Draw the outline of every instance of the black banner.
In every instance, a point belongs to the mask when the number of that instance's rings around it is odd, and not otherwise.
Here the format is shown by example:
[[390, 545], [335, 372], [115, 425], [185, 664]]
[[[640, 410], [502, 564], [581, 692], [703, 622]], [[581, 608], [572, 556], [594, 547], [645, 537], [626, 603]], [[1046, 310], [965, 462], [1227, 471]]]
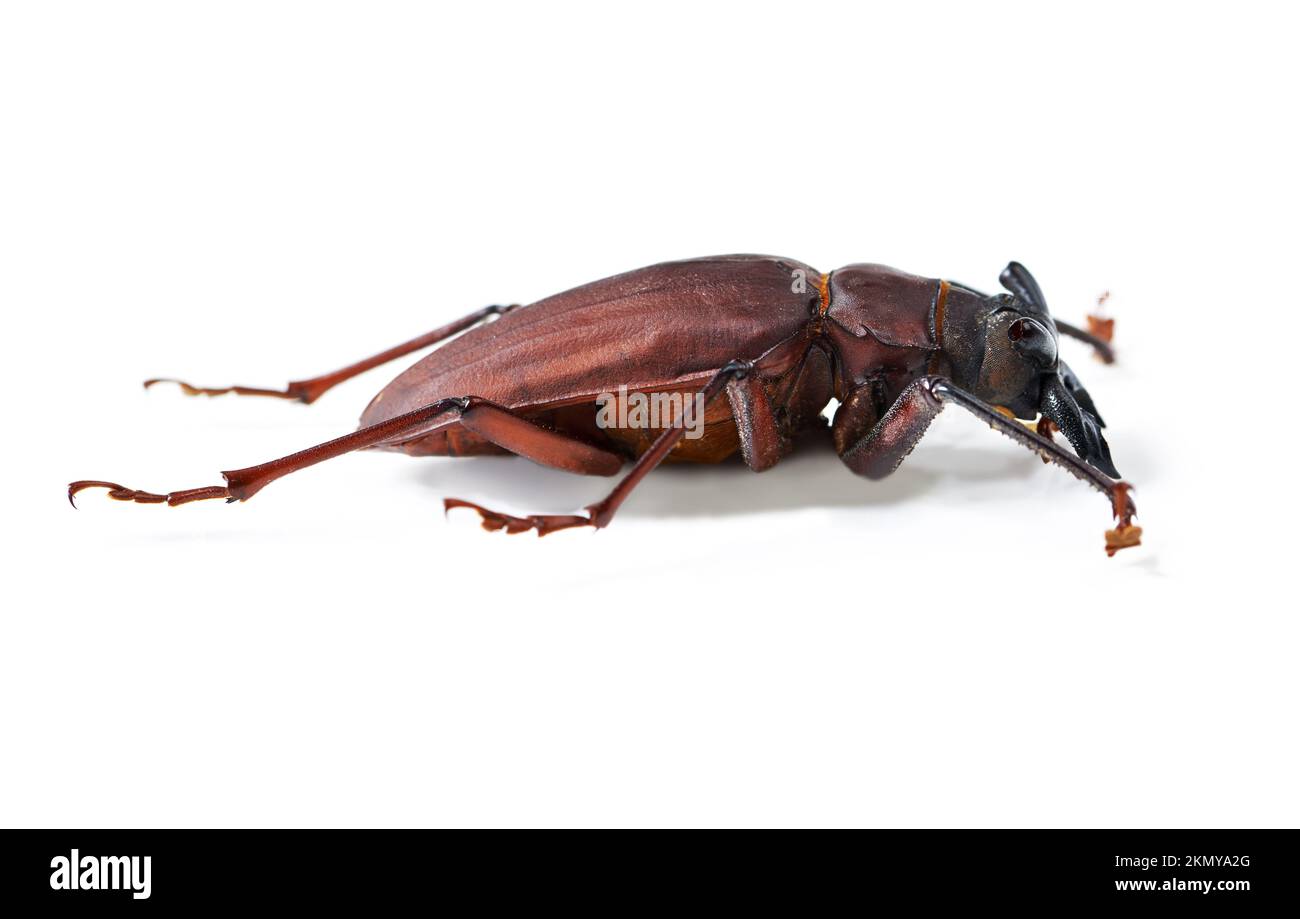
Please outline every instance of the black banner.
[[3, 832], [0, 886], [6, 902], [43, 910], [63, 906], [137, 911], [182, 906], [305, 905], [368, 908], [437, 901], [495, 903], [506, 897], [541, 905], [729, 906], [750, 901], [830, 908], [835, 904], [1006, 905], [1188, 910], [1233, 914], [1293, 908], [1297, 898], [1296, 831], [872, 831], [828, 833], [814, 843], [789, 833], [747, 834], [622, 834], [615, 840], [571, 832], [561, 841], [523, 833], [411, 831], [183, 830], [37, 830]]

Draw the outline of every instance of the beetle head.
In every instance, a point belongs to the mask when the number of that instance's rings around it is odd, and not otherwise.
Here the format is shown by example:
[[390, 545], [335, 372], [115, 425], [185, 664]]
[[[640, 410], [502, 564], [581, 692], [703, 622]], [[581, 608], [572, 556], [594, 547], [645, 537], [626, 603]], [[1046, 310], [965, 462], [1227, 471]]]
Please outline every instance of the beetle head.
[[1038, 283], [1022, 265], [1012, 261], [999, 277], [1002, 284], [1010, 293], [984, 297], [972, 317], [975, 334], [966, 337], [968, 360], [957, 360], [958, 382], [986, 402], [1010, 411], [1018, 418], [1032, 420], [1041, 413], [1058, 427], [1079, 456], [1085, 461], [1111, 477], [1119, 478], [1100, 428], [1105, 426], [1086, 390], [1058, 355], [1059, 336]]

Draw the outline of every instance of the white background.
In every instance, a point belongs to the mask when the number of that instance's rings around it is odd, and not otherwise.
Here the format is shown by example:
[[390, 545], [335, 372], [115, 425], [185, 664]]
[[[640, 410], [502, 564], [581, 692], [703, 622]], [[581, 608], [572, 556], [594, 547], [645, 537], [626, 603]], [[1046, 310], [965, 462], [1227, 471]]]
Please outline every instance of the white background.
[[[1281, 6], [818, 4], [6, 4], [0, 23], [0, 293], [4, 319], [3, 608], [0, 630], [0, 821], [6, 825], [701, 825], [1294, 826], [1300, 821], [1290, 368], [1295, 348], [1295, 24]], [[1116, 465], [1136, 486], [1145, 547], [1105, 558], [1106, 500], [953, 409], [890, 481], [858, 480], [827, 449], [798, 455], [759, 477], [740, 467], [663, 469], [642, 485], [609, 530], [534, 538], [482, 533], [470, 515], [443, 520], [440, 498], [454, 495], [521, 512], [572, 512], [610, 486], [509, 459], [444, 460], [361, 453], [283, 479], [243, 506], [135, 507], [86, 492], [76, 513], [63, 498], [68, 480], [99, 477], [160, 491], [220, 483], [218, 471], [263, 461], [351, 430], [364, 404], [410, 360], [342, 385], [313, 406], [139, 389], [146, 375], [271, 386], [329, 370], [489, 303], [525, 301], [663, 259], [752, 250], [799, 258], [822, 270], [872, 260], [989, 289], [1012, 257], [1037, 274], [1057, 315], [1079, 320], [1108, 288], [1122, 362], [1111, 369], [1063, 346], [1105, 415]]]

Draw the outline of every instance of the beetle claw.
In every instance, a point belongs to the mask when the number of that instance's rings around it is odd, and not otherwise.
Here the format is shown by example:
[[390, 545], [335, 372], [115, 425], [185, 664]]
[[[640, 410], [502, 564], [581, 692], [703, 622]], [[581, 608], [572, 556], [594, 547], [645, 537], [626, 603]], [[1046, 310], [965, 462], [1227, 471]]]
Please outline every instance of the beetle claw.
[[578, 515], [531, 515], [527, 517], [518, 517], [491, 510], [474, 503], [455, 498], [446, 498], [444, 502], [444, 512], [448, 515], [451, 509], [463, 507], [474, 510], [480, 514], [482, 528], [490, 532], [503, 530], [510, 535], [536, 530], [540, 537], [559, 530], [585, 526], [597, 526], [591, 518]]

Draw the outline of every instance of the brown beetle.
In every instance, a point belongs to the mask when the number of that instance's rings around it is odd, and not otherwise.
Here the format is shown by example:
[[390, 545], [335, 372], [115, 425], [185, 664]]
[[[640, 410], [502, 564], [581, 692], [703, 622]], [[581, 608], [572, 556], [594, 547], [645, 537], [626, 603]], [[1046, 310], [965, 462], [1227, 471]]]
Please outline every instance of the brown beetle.
[[[636, 463], [610, 494], [578, 515], [510, 516], [453, 498], [445, 506], [474, 508], [488, 530], [551, 532], [572, 527], [605, 527], [636, 484], [662, 461], [717, 462], [739, 452], [750, 469], [761, 472], [777, 463], [802, 431], [825, 423], [822, 412], [833, 396], [841, 402], [830, 427], [835, 448], [850, 470], [876, 480], [894, 472], [947, 402], [955, 403], [1109, 497], [1117, 523], [1106, 535], [1107, 554], [1140, 543], [1129, 486], [1118, 479], [1093, 401], [1058, 355], [1058, 332], [1089, 342], [1107, 362], [1113, 357], [1104, 339], [1052, 319], [1038, 284], [1024, 267], [1012, 261], [999, 277], [1008, 294], [988, 296], [955, 282], [917, 277], [881, 265], [854, 264], [824, 275], [797, 261], [767, 256], [733, 255], [659, 264], [598, 281], [523, 307], [490, 306], [418, 338], [329, 375], [290, 383], [284, 391], [235, 386], [213, 390], [178, 382], [189, 395], [233, 393], [313, 401], [329, 388], [366, 370], [464, 332], [402, 373], [372, 400], [354, 433], [260, 465], [222, 473], [227, 484], [156, 495], [101, 481], [71, 482], [68, 499], [84, 488], [105, 487], [113, 499], [174, 505], [212, 498], [244, 501], [283, 475], [355, 450], [380, 447], [420, 455], [516, 454], [567, 472], [611, 476], [630, 458]], [[615, 392], [679, 397], [683, 413], [651, 425], [601, 425], [601, 409]], [[704, 420], [696, 438], [685, 437], [684, 397], [701, 399]], [[1058, 428], [1078, 457], [1050, 439]], [[1038, 420], [1037, 432], [1016, 419]]]

